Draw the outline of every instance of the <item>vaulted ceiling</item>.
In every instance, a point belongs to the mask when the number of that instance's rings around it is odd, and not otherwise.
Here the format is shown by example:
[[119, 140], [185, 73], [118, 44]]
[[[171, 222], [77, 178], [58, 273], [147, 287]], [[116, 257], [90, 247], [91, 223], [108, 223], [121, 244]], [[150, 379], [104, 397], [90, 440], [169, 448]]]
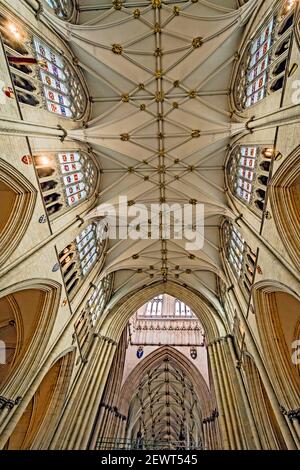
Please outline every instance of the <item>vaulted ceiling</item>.
[[[174, 203], [184, 204], [203, 203], [205, 212], [204, 225], [204, 247], [193, 252], [187, 249], [185, 240], [164, 239], [159, 219], [151, 222], [158, 225], [160, 236], [159, 240], [110, 240], [103, 276], [109, 272], [115, 272], [115, 290], [119, 296], [133, 289], [159, 281], [170, 280], [193, 287], [216, 302], [218, 279], [226, 280], [221, 264], [219, 227], [224, 215], [231, 215], [224, 194], [224, 163], [230, 138], [241, 131], [241, 125], [231, 122], [228, 96], [232, 70], [244, 27], [256, 4], [256, 0], [251, 0], [239, 9], [235, 0], [189, 0], [169, 1], [153, 0], [137, 1], [79, 0], [79, 24], [73, 25], [61, 21], [47, 13], [48, 18], [68, 41], [85, 75], [93, 104], [91, 119], [82, 130], [73, 131], [73, 137], [89, 143], [97, 154], [103, 171], [99, 202], [119, 205], [119, 195], [127, 196], [129, 204]], [[97, 207], [89, 216], [101, 215]], [[149, 232], [150, 225], [140, 227], [141, 231]]]
[[[128, 429], [131, 436], [134, 440], [140, 431], [146, 442], [159, 442], [161, 446], [168, 441], [173, 441], [173, 449], [180, 445], [180, 440], [185, 441], [190, 441], [192, 446], [201, 447], [202, 436], [201, 433], [201, 424], [202, 418], [199, 403], [199, 398], [195, 392], [191, 381], [177, 363], [166, 355], [156, 367], [152, 368], [141, 378], [136, 393], [132, 399], [129, 410]], [[206, 387], [204, 392], [208, 393]]]

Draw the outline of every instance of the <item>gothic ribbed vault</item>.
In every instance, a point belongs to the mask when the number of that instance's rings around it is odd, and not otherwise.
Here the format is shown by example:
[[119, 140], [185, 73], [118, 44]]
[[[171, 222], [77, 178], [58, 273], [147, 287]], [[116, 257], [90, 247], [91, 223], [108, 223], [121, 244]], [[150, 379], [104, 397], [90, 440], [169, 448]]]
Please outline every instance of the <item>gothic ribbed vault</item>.
[[[151, 220], [152, 225], [137, 227], [146, 233], [157, 224], [160, 239], [129, 240], [110, 240], [103, 276], [110, 272], [115, 272], [115, 291], [127, 293], [133, 289], [169, 279], [196, 288], [208, 298], [216, 300], [219, 279], [226, 280], [220, 261], [219, 226], [224, 215], [232, 216], [226, 204], [224, 190], [224, 164], [229, 138], [244, 129], [244, 124], [231, 123], [228, 101], [231, 73], [244, 25], [255, 5], [254, 0], [237, 9], [234, 0], [163, 2], [155, 0], [140, 3], [115, 1], [112, 6], [105, 6], [105, 2], [79, 2], [79, 25], [68, 24], [46, 12], [49, 21], [65, 36], [77, 58], [77, 62], [84, 71], [93, 103], [91, 120], [82, 129], [69, 132], [73, 138], [88, 142], [94, 149], [100, 160], [103, 170], [102, 187], [99, 197], [99, 204], [108, 203], [118, 207], [120, 195], [126, 195], [130, 205], [142, 203], [148, 207], [152, 203], [204, 204], [204, 249], [191, 252], [185, 248], [185, 240], [164, 239], [162, 219]], [[89, 216], [94, 217], [102, 213], [96, 207]]]

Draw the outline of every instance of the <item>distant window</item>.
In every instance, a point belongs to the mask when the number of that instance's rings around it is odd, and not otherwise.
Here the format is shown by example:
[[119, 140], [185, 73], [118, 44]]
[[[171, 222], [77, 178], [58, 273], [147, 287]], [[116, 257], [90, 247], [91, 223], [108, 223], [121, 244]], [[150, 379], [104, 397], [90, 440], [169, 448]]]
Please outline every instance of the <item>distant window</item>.
[[250, 146], [236, 146], [232, 152], [227, 165], [227, 176], [229, 185], [232, 193], [258, 213], [261, 215], [264, 208], [267, 187], [272, 156], [274, 152], [273, 148], [252, 145]]
[[145, 315], [148, 316], [160, 316], [162, 315], [163, 299], [163, 295], [158, 295], [160, 296], [155, 297], [150, 301], [148, 303], [146, 309]]
[[294, 17], [295, 0], [287, 0], [279, 2], [277, 7], [270, 17], [264, 22], [252, 40], [242, 59], [237, 76], [235, 88], [235, 99], [236, 103], [239, 108], [248, 108], [266, 97], [270, 93], [274, 92], [282, 88], [284, 81], [284, 77], [287, 66], [287, 59], [291, 36]]
[[175, 316], [186, 317], [191, 317], [192, 315], [190, 308], [184, 303], [177, 299], [175, 301]]
[[52, 9], [56, 16], [60, 18], [60, 19], [67, 20], [71, 17], [74, 9], [74, 5], [72, 0], [45, 0], [46, 4]]
[[97, 179], [97, 171], [91, 156], [81, 151], [68, 151], [53, 153], [47, 152], [33, 156], [47, 212], [51, 218], [78, 204], [91, 195], [95, 187]]
[[227, 220], [223, 226], [223, 232], [225, 248], [226, 257], [230, 265], [235, 276], [245, 293], [249, 294], [252, 286], [254, 275], [254, 270], [256, 259], [256, 255], [245, 241], [237, 227]]
[[38, 37], [29, 32], [17, 22], [13, 22], [0, 15], [0, 31], [3, 41], [16, 92], [19, 102], [25, 104], [36, 107], [43, 107], [51, 112], [67, 118], [80, 119], [83, 115], [88, 101], [75, 69], [71, 65], [66, 58]]
[[100, 257], [101, 256], [106, 237], [107, 226], [100, 224], [92, 223], [82, 230], [76, 238], [66, 247], [59, 254], [59, 259], [65, 282], [67, 293], [73, 296], [77, 287], [92, 268]]

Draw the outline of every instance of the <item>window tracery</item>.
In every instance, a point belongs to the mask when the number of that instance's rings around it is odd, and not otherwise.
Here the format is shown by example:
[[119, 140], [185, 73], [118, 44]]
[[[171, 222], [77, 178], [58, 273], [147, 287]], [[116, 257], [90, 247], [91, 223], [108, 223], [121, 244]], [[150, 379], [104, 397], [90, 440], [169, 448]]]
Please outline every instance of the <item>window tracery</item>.
[[192, 315], [191, 308], [184, 303], [177, 299], [175, 301], [175, 316], [186, 317], [191, 317]]
[[45, 0], [46, 4], [51, 8], [57, 17], [61, 19], [66, 20], [70, 19], [74, 10], [74, 4], [72, 0]]
[[97, 321], [103, 313], [104, 309], [110, 298], [112, 289], [113, 275], [109, 274], [100, 281], [94, 287], [93, 293], [92, 293], [74, 326], [77, 341], [83, 358], [87, 356], [94, 334], [95, 328]]
[[101, 253], [106, 239], [107, 225], [92, 223], [81, 231], [79, 235], [66, 247], [59, 253], [59, 259], [68, 295], [72, 297], [76, 291], [81, 282], [95, 264]]
[[227, 259], [236, 279], [246, 294], [249, 294], [252, 286], [254, 276], [256, 260], [256, 255], [245, 241], [237, 227], [227, 220], [224, 224], [223, 229], [225, 248], [225, 254]]
[[283, 87], [288, 61], [288, 54], [292, 33], [294, 20], [295, 0], [288, 0], [280, 2], [274, 12], [267, 18], [254, 36], [243, 56], [238, 70], [235, 87], [235, 101], [238, 108], [242, 110], [250, 107], [263, 99], [269, 94], [281, 89]]
[[0, 29], [17, 97], [20, 103], [36, 107], [43, 108], [62, 117], [74, 119], [79, 119], [83, 116], [87, 103], [87, 99], [79, 78], [72, 66], [65, 57], [54, 49], [50, 47], [47, 43], [15, 23], [10, 22], [0, 15]]
[[255, 212], [261, 215], [264, 208], [271, 161], [274, 151], [272, 147], [263, 147], [254, 145], [246, 146], [242, 145], [234, 148], [228, 161], [227, 168], [227, 177], [230, 189], [232, 193], [245, 204], [252, 208]]
[[95, 187], [97, 179], [97, 171], [94, 163], [90, 156], [81, 151], [68, 151], [52, 153], [47, 152], [34, 156], [34, 160], [47, 213], [50, 218], [56, 215], [61, 214], [70, 208], [78, 204], [91, 195]]
[[145, 313], [146, 316], [160, 316], [162, 315], [163, 299], [163, 295], [160, 295], [155, 297], [150, 301], [148, 302]]

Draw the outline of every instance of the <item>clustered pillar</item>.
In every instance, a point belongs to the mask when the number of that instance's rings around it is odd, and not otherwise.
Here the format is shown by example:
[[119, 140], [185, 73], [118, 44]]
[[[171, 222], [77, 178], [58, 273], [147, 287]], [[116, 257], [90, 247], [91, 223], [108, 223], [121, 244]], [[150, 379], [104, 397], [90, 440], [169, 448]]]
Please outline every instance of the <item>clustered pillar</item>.
[[[217, 404], [218, 421], [222, 442], [222, 448], [228, 450], [233, 449], [237, 450], [248, 449], [261, 449], [250, 408], [237, 364], [237, 360], [233, 345], [231, 335], [226, 335], [208, 344], [208, 352], [211, 368]], [[213, 449], [210, 429], [210, 433], [206, 432], [208, 436], [208, 449]], [[208, 426], [204, 424], [204, 428]]]

